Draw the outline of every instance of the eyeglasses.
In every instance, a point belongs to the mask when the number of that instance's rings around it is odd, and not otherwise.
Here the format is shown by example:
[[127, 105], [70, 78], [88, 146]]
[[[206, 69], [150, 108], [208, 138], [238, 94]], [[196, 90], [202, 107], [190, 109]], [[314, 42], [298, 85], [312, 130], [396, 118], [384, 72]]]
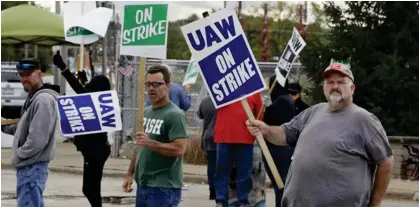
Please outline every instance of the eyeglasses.
[[145, 85], [147, 88], [151, 86], [153, 86], [153, 88], [157, 88], [163, 85], [166, 85], [166, 83], [162, 82], [146, 82]]

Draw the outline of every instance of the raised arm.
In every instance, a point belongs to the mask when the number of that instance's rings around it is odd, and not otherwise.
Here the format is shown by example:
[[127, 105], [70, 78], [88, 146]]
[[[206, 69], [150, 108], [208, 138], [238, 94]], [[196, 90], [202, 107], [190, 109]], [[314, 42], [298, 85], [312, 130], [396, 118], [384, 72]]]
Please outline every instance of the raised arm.
[[86, 93], [88, 92], [76, 78], [68, 69], [64, 69], [66, 70], [62, 71], [62, 75], [64, 76], [71, 87], [77, 94]]
[[62, 71], [62, 75], [66, 78], [67, 81], [74, 91], [78, 94], [82, 93], [86, 93], [88, 92], [70, 71], [68, 70], [66, 65], [62, 59], [62, 57], [58, 54], [54, 56], [53, 61], [54, 65], [55, 65]]

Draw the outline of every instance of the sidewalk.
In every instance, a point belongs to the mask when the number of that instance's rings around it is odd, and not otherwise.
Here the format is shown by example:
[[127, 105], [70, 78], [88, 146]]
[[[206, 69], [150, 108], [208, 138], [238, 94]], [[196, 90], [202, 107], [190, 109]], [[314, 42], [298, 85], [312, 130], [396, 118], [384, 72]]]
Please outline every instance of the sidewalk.
[[[60, 172], [78, 174], [82, 174], [83, 170], [83, 160], [81, 154], [77, 151], [72, 143], [64, 143], [58, 142], [56, 150], [56, 158], [49, 164], [49, 169], [54, 172]], [[419, 201], [419, 182], [403, 181], [404, 180], [392, 179], [386, 194], [386, 198], [391, 199], [398, 199]], [[105, 165], [104, 172], [104, 176], [115, 177], [124, 177], [129, 166], [130, 160], [126, 159], [113, 158], [109, 158]], [[184, 164], [184, 181], [187, 183], [207, 183], [206, 170], [206, 166], [200, 165], [196, 165]], [[1, 154], [1, 165], [2, 169], [12, 169], [11, 163], [11, 149], [2, 149]], [[271, 183], [269, 179], [267, 179], [267, 184]]]

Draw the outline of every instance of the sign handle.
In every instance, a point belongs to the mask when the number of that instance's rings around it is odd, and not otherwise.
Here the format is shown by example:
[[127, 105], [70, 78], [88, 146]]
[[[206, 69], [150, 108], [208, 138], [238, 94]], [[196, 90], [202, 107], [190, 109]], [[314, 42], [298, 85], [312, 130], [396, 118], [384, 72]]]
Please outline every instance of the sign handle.
[[[80, 51], [80, 67], [78, 71], [78, 72], [83, 71], [84, 67], [84, 43], [83, 32], [81, 36]], [[85, 3], [81, 2], [81, 13], [83, 16], [83, 8], [84, 4]]]
[[145, 78], [146, 62], [146, 58], [144, 57], [140, 57], [139, 60], [140, 66], [139, 64], [138, 77], [138, 89], [137, 93], [138, 99], [138, 118], [137, 125], [138, 123], [137, 130], [138, 131], [143, 131], [144, 115], [144, 109], [145, 97], [144, 93], [145, 89]]
[[81, 37], [82, 39], [82, 43], [80, 45], [80, 59], [79, 57], [80, 62], [80, 66], [78, 72], [79, 72], [83, 71], [84, 67], [83, 68], [84, 64], [83, 66], [84, 62], [84, 48], [83, 37]]
[[[285, 186], [284, 185], [276, 167], [272, 157], [268, 149], [265, 141], [262, 136], [263, 135], [258, 135], [260, 136], [256, 136], [256, 139], [266, 160], [274, 178], [277, 185], [279, 189], [281, 189]], [[255, 119], [251, 109], [246, 98], [241, 100], [242, 105], [249, 119]]]
[[1, 124], [2, 126], [5, 125], [17, 124], [20, 120], [21, 119], [10, 119], [6, 120], [1, 120]]

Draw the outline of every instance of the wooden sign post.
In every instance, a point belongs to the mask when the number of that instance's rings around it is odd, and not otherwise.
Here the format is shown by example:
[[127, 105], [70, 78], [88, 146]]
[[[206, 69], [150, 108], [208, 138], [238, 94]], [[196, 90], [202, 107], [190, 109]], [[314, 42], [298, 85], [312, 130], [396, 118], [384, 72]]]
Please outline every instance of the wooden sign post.
[[[263, 155], [266, 159], [266, 160], [274, 178], [278, 188], [283, 188], [284, 184], [273, 160], [265, 141], [262, 136], [257, 136], [256, 139], [259, 145]], [[210, 21], [206, 21], [201, 24], [194, 23], [188, 24], [194, 26], [189, 26], [187, 25], [182, 28], [184, 34], [193, 31], [199, 30], [205, 24], [210, 24], [210, 22], [217, 21], [223, 22], [226, 15], [228, 19], [231, 14], [226, 12], [229, 11], [225, 9], [225, 13], [227, 14], [221, 15], [218, 11], [218, 15], [214, 14], [218, 17], [215, 17]], [[247, 96], [243, 98], [237, 97], [237, 101], [239, 98], [241, 102], [248, 118], [254, 120], [255, 117], [251, 109], [247, 100]], [[207, 63], [205, 66], [201, 66], [201, 73], [206, 81], [206, 78], [210, 76], [215, 74], [213, 67], [207, 64], [211, 61], [207, 61]], [[262, 75], [259, 70], [254, 77], [253, 81], [254, 81], [252, 85], [260, 84], [263, 87], [265, 87]], [[234, 52], [231, 53], [241, 53], [242, 57], [247, 55], [249, 60], [254, 58], [252, 55], [250, 48], [245, 48], [248, 50], [242, 49], [241, 51], [230, 49]], [[247, 44], [244, 35], [242, 29], [235, 28], [237, 36], [242, 35], [244, 40], [240, 44]], [[245, 94], [251, 93], [255, 91], [260, 91], [264, 89], [260, 87], [255, 89], [253, 88], [246, 88]], [[224, 46], [227, 45], [232, 48], [237, 47], [236, 43], [232, 44], [234, 40], [227, 43], [227, 40]], [[210, 18], [208, 12], [204, 12], [203, 15], [204, 18]], [[249, 67], [258, 69], [257, 65], [253, 65]], [[216, 108], [223, 107], [221, 106], [214, 103], [216, 106]], [[216, 52], [220, 53], [217, 51], [211, 54], [211, 58]], [[197, 61], [201, 61], [202, 58], [197, 58]], [[211, 89], [210, 91], [210, 95], [213, 95]], [[215, 18], [223, 19], [221, 21], [219, 19], [215, 20]], [[207, 73], [207, 69], [212, 72]], [[229, 12], [234, 12], [230, 10]], [[231, 56], [234, 58], [234, 55]], [[209, 55], [206, 57], [207, 59]], [[219, 67], [218, 65], [215, 67]], [[184, 38], [188, 39], [187, 37]], [[191, 35], [191, 33], [188, 34]]]
[[145, 78], [146, 62], [146, 58], [144, 57], [140, 57], [139, 60], [138, 82], [138, 89], [137, 93], [138, 99], [138, 111], [137, 116], [138, 114], [137, 127], [137, 131], [143, 131], [144, 115], [145, 95]]
[[[261, 135], [257, 136], [256, 135], [256, 139], [266, 160], [271, 171], [278, 188], [282, 189], [284, 186], [280, 175], [279, 174], [275, 164], [271, 155], [264, 139]], [[252, 120], [256, 119], [255, 118], [249, 105], [247, 99], [242, 99], [241, 102], [248, 118]]]

